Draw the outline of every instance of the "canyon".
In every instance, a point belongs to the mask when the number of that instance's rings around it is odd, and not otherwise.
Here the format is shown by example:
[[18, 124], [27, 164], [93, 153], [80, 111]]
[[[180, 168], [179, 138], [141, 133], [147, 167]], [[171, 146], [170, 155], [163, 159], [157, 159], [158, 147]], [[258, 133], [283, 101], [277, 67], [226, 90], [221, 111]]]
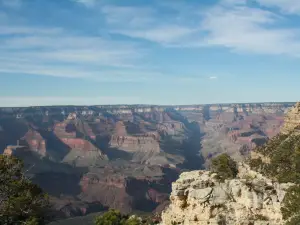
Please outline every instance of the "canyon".
[[[236, 160], [241, 161], [247, 157], [255, 147], [264, 144], [270, 138], [278, 134], [284, 123], [284, 115], [295, 103], [254, 103], [252, 104], [227, 104], [205, 105], [167, 106], [131, 105], [26, 107], [28, 108], [0, 108], [0, 148], [3, 154], [16, 156], [22, 159], [31, 179], [49, 193], [57, 216], [61, 218], [86, 215], [92, 213], [102, 211], [108, 208], [116, 208], [126, 213], [138, 211], [151, 213], [160, 212], [169, 202], [169, 195], [171, 191], [171, 183], [176, 180], [181, 172], [208, 168], [212, 158], [222, 153], [226, 153]], [[291, 116], [289, 125], [284, 126], [293, 126], [293, 121], [298, 118]]]
[[[161, 225], [184, 224], [199, 225], [210, 224], [217, 225], [222, 224], [227, 225], [264, 225], [275, 224], [279, 225], [290, 224], [299, 224], [299, 208], [297, 208], [298, 200], [297, 200], [298, 194], [294, 191], [299, 189], [299, 180], [298, 175], [299, 171], [298, 164], [300, 113], [300, 104], [298, 103], [286, 113], [284, 120], [285, 121], [279, 133], [265, 144], [258, 147], [251, 151], [248, 158], [238, 163], [228, 160], [228, 155], [223, 154], [213, 160], [211, 170], [198, 170], [182, 173], [179, 178], [172, 185], [172, 191], [170, 197], [171, 202], [162, 213], [162, 220]], [[292, 211], [290, 214], [285, 213]]]

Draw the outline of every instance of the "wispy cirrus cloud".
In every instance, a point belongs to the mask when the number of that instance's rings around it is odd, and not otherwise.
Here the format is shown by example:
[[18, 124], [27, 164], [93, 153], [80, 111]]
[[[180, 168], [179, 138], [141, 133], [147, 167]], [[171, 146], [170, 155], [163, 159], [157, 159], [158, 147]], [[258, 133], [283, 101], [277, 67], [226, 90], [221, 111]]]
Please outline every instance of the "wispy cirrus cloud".
[[[28, 26], [20, 25], [8, 25], [10, 21], [0, 24], [0, 75], [5, 76], [8, 74], [22, 74], [73, 78], [88, 79], [101, 82], [153, 82], [159, 80], [162, 82], [170, 82], [172, 75], [163, 73], [147, 62], [147, 54], [150, 48], [147, 48], [139, 42], [134, 40], [119, 40], [109, 37], [101, 37], [96, 34], [83, 34], [77, 30], [68, 29], [57, 27]], [[103, 26], [106, 32], [116, 30], [120, 28], [125, 21], [128, 28], [132, 29], [131, 35], [137, 38], [143, 38], [143, 33], [134, 32], [134, 29], [147, 27], [151, 25], [156, 26], [158, 21], [150, 15], [157, 12], [153, 9], [148, 7], [144, 7], [136, 13], [137, 7], [106, 6], [100, 7], [101, 11], [106, 17], [107, 26]], [[183, 36], [189, 32], [190, 29], [173, 27], [161, 27], [146, 34], [150, 40], [169, 43], [171, 37], [175, 42], [178, 37]]]
[[[286, 55], [299, 57], [300, 45], [300, 28], [285, 26], [280, 25], [290, 19], [267, 8], [252, 7], [254, 5], [249, 5], [247, 0], [222, 0], [220, 3], [203, 13], [203, 19], [201, 23], [201, 29], [208, 34], [204, 37], [200, 46], [205, 45], [209, 47], [214, 46], [227, 48], [235, 52], [239, 52], [257, 54], [282, 55]], [[257, 0], [256, 2], [266, 6], [270, 6], [285, 7], [287, 10], [289, 6], [292, 6], [292, 0], [283, 1], [279, 0]], [[298, 3], [293, 6], [294, 10]]]
[[264, 6], [269, 7], [277, 8], [281, 10], [281, 12], [289, 14], [299, 14], [300, 12], [300, 1], [296, 0], [256, 0], [258, 3]]
[[[226, 48], [235, 52], [245, 53], [278, 55], [282, 54], [294, 56], [299, 56], [300, 44], [300, 29], [289, 27], [282, 27], [281, 23], [288, 19], [283, 16], [285, 15], [277, 14], [267, 8], [254, 7], [249, 5], [246, 0], [222, 0], [215, 4], [200, 11], [200, 6], [192, 8], [182, 4], [169, 4], [173, 13], [166, 15], [166, 19], [158, 16], [160, 8], [119, 7], [111, 5], [104, 10], [104, 14], [110, 25], [109, 32], [121, 34], [133, 38], [142, 39], [157, 43], [165, 47], [177, 47], [181, 48], [188, 47], [198, 48], [209, 47], [219, 47]], [[297, 5], [290, 4], [294, 1], [289, 0], [285, 3], [279, 0], [257, 0], [257, 2], [267, 6], [275, 6], [288, 9], [288, 6], [294, 7], [289, 12], [296, 11]], [[168, 3], [163, 5], [168, 8]], [[135, 24], [135, 20], [140, 22]]]
[[[125, 6], [102, 1], [94, 8], [99, 11], [99, 16], [103, 21], [95, 29], [112, 35], [108, 37], [101, 37], [97, 34], [82, 34], [80, 27], [75, 30], [66, 30], [59, 27], [17, 26], [7, 23], [0, 23], [0, 73], [9, 73], [42, 75], [46, 76], [69, 77], [92, 79], [100, 81], [148, 81], [160, 76], [171, 78], [152, 68], [147, 63], [149, 57], [148, 52], [152, 48], [144, 45], [142, 41], [146, 40], [157, 44], [164, 48], [198, 48], [223, 48], [235, 52], [242, 53], [299, 56], [300, 48], [300, 30], [296, 28], [283, 27], [279, 24], [287, 18], [282, 14], [275, 13], [267, 8], [262, 8], [251, 6], [244, 0], [222, 0], [217, 3], [203, 8], [199, 5], [189, 5], [183, 2], [170, 2], [162, 4], [137, 6]], [[267, 0], [256, 0], [261, 4], [268, 7], [279, 7], [288, 9], [288, 5], [294, 1], [288, 0], [284, 5], [278, 0], [271, 1]], [[94, 0], [70, 0], [88, 6], [93, 6], [100, 1]], [[292, 12], [297, 11], [294, 4]], [[110, 37], [119, 35], [123, 38]]]
[[263, 54], [283, 54], [295, 56], [299, 56], [300, 44], [300, 29], [276, 27], [276, 24], [279, 23], [282, 17], [272, 12], [257, 8], [248, 7], [245, 5], [241, 6], [233, 5], [230, 7], [217, 6], [206, 12], [202, 24], [202, 29], [207, 32], [207, 35], [203, 41], [207, 46], [218, 46], [228, 48], [234, 51], [243, 52]]
[[114, 33], [121, 34], [133, 38], [146, 40], [164, 45], [169, 45], [179, 43], [184, 40], [188, 40], [190, 36], [197, 32], [197, 27], [193, 26], [189, 26], [188, 24], [180, 22], [176, 14], [168, 15], [164, 16], [161, 12], [159, 8], [143, 7], [134, 6], [128, 7], [129, 6], [124, 6], [106, 5], [101, 10], [104, 15], [109, 26], [109, 32]]
[[71, 34], [60, 28], [52, 28], [30, 27], [17, 26], [7, 27], [3, 25], [0, 34], [0, 76], [5, 76], [8, 74], [18, 74], [72, 78], [92, 80], [98, 82], [104, 82], [108, 83], [115, 82], [129, 82], [133, 83], [142, 82], [156, 82], [158, 81], [168, 83], [177, 81], [177, 79], [172, 79], [173, 75], [160, 72], [158, 68], [153, 67], [145, 62], [149, 50], [134, 42], [120, 41], [93, 36]]
[[0, 73], [5, 74], [11, 73], [14, 74], [26, 74], [62, 77], [92, 79], [98, 81], [102, 81], [123, 82], [132, 81], [134, 76], [137, 82], [143, 79], [143, 74], [148, 77], [149, 75], [139, 67], [139, 62], [145, 55], [145, 49], [137, 44], [128, 42], [116, 41], [95, 36], [72, 35], [59, 28], [8, 27], [2, 26], [0, 33]]
[[190, 36], [191, 35], [197, 32], [197, 29], [190, 28], [182, 26], [175, 25], [169, 24], [171, 25], [165, 25], [152, 28], [135, 30], [119, 30], [115, 32], [121, 34], [134, 38], [138, 38], [145, 39], [150, 41], [159, 43], [164, 45], [168, 45], [177, 44], [184, 40], [188, 41]]

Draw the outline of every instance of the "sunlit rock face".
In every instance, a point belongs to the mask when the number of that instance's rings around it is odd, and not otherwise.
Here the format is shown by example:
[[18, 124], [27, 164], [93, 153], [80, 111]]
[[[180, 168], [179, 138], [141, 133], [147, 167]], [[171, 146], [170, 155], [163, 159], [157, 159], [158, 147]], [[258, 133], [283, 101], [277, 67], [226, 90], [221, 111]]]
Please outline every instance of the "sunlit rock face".
[[40, 133], [34, 130], [30, 129], [29, 129], [27, 133], [25, 135], [21, 140], [21, 143], [28, 146], [29, 150], [36, 152], [42, 156], [45, 156], [46, 154], [46, 140], [42, 137]]
[[171, 203], [162, 214], [162, 224], [167, 225], [176, 224], [205, 225], [209, 224], [214, 225], [222, 224], [227, 225], [249, 225], [247, 224], [262, 225], [275, 224], [279, 225], [284, 224], [281, 212], [281, 202], [283, 201], [286, 191], [292, 184], [280, 184], [275, 182], [250, 169], [246, 164], [239, 163], [239, 173], [237, 179], [226, 180], [221, 183], [215, 178], [216, 174], [206, 171], [195, 171], [182, 173], [177, 181], [172, 184]]
[[300, 127], [300, 102], [298, 102], [294, 107], [290, 109], [286, 115], [284, 123], [284, 125], [281, 130], [282, 133], [287, 134], [291, 132]]

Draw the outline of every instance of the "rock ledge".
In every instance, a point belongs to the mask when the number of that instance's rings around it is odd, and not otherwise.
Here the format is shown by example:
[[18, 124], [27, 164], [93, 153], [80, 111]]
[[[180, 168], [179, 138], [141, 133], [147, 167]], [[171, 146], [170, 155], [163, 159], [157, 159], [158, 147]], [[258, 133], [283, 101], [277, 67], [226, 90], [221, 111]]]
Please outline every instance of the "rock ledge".
[[280, 184], [269, 179], [256, 172], [251, 170], [248, 165], [240, 162], [238, 177], [221, 183], [216, 178], [216, 174], [206, 171], [195, 171], [182, 173], [177, 181], [172, 184], [171, 203], [169, 207], [162, 213], [162, 224], [167, 225], [179, 224], [200, 225], [220, 225], [269, 225], [274, 224], [279, 225], [284, 224], [280, 208], [287, 189], [294, 184], [290, 183], [284, 183]]

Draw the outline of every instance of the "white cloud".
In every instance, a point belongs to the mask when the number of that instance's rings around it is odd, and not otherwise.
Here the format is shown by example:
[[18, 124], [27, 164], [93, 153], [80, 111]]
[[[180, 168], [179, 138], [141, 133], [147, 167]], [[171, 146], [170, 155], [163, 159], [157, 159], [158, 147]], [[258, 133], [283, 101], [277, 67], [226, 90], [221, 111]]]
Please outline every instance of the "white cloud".
[[[284, 54], [296, 56], [299, 56], [300, 46], [300, 30], [296, 29], [275, 27], [280, 17], [273, 13], [272, 12], [256, 8], [252, 8], [244, 6], [238, 6], [226, 7], [218, 6], [205, 13], [204, 19], [202, 23], [202, 29], [209, 34], [204, 38], [203, 43], [209, 46], [219, 46], [228, 48], [239, 52], [243, 52], [265, 54]], [[270, 29], [268, 25], [273, 25]]]
[[[61, 77], [72, 78], [78, 78], [91, 80], [99, 82], [152, 82], [157, 81], [157, 79], [163, 76], [161, 73], [153, 72], [145, 70], [137, 69], [116, 68], [114, 69], [103, 69], [100, 67], [96, 69], [94, 68], [88, 68], [88, 66], [80, 65], [67, 65], [47, 64], [37, 65], [27, 60], [22, 60], [10, 62], [7, 62], [7, 60], [0, 60], [0, 75], [5, 76], [8, 74], [23, 74], [45, 76]], [[163, 80], [164, 78], [159, 79]]]
[[[169, 75], [163, 74], [151, 69], [147, 60], [149, 49], [145, 49], [137, 39], [143, 39], [160, 44], [164, 47], [176, 47], [180, 48], [189, 47], [196, 48], [211, 47], [221, 47], [229, 49], [235, 52], [265, 54], [283, 54], [295, 56], [300, 56], [300, 31], [296, 29], [279, 27], [279, 23], [285, 18], [265, 9], [250, 7], [242, 0], [223, 0], [211, 8], [206, 7], [202, 12], [200, 7], [187, 7], [187, 4], [179, 3], [169, 5], [164, 3], [163, 7], [169, 7], [172, 13], [164, 15], [159, 7], [118, 6], [106, 4], [99, 8], [105, 19], [105, 25], [100, 28], [107, 33], [121, 34], [133, 38], [129, 41], [116, 41], [112, 37], [104, 38], [94, 36], [74, 34], [75, 30], [65, 30], [61, 28], [45, 28], [25, 26], [14, 26], [4, 22], [0, 27], [0, 76], [7, 74], [28, 74], [63, 77], [92, 79], [96, 81], [129, 82], [135, 81], [140, 82], [152, 81], [159, 77], [171, 78]], [[97, 0], [76, 0], [76, 2], [88, 5], [94, 4]], [[272, 1], [265, 0], [256, 0], [269, 7]], [[279, 0], [274, 1], [279, 6]]]
[[[218, 3], [210, 8], [206, 7], [201, 11], [200, 7], [188, 8], [184, 7], [180, 4], [171, 4], [171, 9], [176, 12], [172, 14], [158, 16], [159, 8], [152, 8], [127, 7], [113, 6], [105, 7], [103, 11], [110, 25], [109, 32], [118, 33], [133, 38], [143, 39], [161, 44], [166, 47], [177, 47], [181, 48], [186, 47], [198, 48], [207, 47], [224, 47], [236, 52], [277, 55], [282, 54], [294, 56], [299, 56], [300, 48], [300, 29], [279, 26], [283, 22], [287, 22], [288, 19], [281, 15], [276, 14], [269, 10], [251, 7], [246, 4], [246, 0], [222, 0]], [[271, 6], [272, 1], [275, 5], [284, 4], [285, 1], [275, 0], [257, 0], [265, 5]], [[286, 6], [291, 5], [292, 0], [287, 0]], [[137, 21], [141, 18], [140, 22], [136, 24], [132, 21]], [[168, 3], [163, 6], [168, 8]]]
[[166, 26], [152, 28], [148, 29], [132, 30], [118, 30], [117, 33], [118, 33], [129, 36], [129, 37], [140, 38], [155, 42], [157, 42], [161, 44], [175, 44], [181, 41], [182, 39], [187, 38], [192, 34], [198, 31], [191, 28], [174, 25], [168, 25], [170, 26], [164, 25]]
[[278, 9], [282, 12], [280, 13], [291, 14], [299, 14], [300, 12], [300, 1], [296, 0], [221, 0], [221, 4], [224, 5], [239, 5], [243, 6], [247, 5], [248, 2], [253, 2], [257, 3], [261, 6], [266, 7], [270, 9]]
[[290, 14], [299, 14], [300, 12], [300, 1], [298, 0], [255, 0], [259, 3], [264, 6], [271, 7], [279, 8], [282, 12]]
[[2, 31], [0, 31], [0, 76], [10, 73], [17, 74], [30, 74], [48, 76], [91, 79], [99, 81], [104, 81], [123, 82], [132, 81], [134, 77], [138, 83], [149, 76], [149, 70], [143, 69], [140, 62], [144, 58], [145, 54], [144, 49], [134, 43], [117, 41], [89, 36], [78, 36], [69, 34], [61, 29], [57, 28], [46, 29], [42, 28], [14, 27], [8, 27], [2, 26]]
[[171, 74], [161, 73], [158, 68], [153, 67], [145, 61], [147, 54], [147, 50], [135, 43], [118, 41], [89, 36], [78, 36], [69, 34], [61, 28], [53, 28], [49, 29], [43, 28], [13, 27], [7, 27], [3, 26], [2, 35], [0, 31], [0, 64], [0, 76], [6, 76], [10, 74], [20, 74], [44, 76], [61, 77], [93, 80], [97, 82], [155, 82], [159, 80], [167, 83], [172, 82], [176, 82]]
[[93, 96], [87, 97], [68, 97], [62, 96], [58, 97], [48, 96], [43, 97], [31, 96], [0, 96], [0, 107], [17, 107], [40, 106], [63, 105], [95, 105], [118, 104], [136, 104], [141, 103], [140, 98], [135, 96], [130, 96], [126, 97], [122, 96], [101, 96], [97, 97]]
[[178, 18], [171, 16], [165, 16], [158, 9], [146, 7], [122, 6], [118, 6], [110, 5], [102, 7], [102, 12], [105, 16], [106, 20], [109, 25], [109, 32], [121, 34], [129, 37], [143, 39], [150, 41], [155, 42], [166, 45], [176, 44], [184, 39], [189, 39], [187, 38], [198, 30], [194, 27], [190, 27], [185, 24], [177, 23]]
[[218, 79], [218, 77], [214, 76], [210, 76], [209, 79], [213, 80], [214, 79]]

